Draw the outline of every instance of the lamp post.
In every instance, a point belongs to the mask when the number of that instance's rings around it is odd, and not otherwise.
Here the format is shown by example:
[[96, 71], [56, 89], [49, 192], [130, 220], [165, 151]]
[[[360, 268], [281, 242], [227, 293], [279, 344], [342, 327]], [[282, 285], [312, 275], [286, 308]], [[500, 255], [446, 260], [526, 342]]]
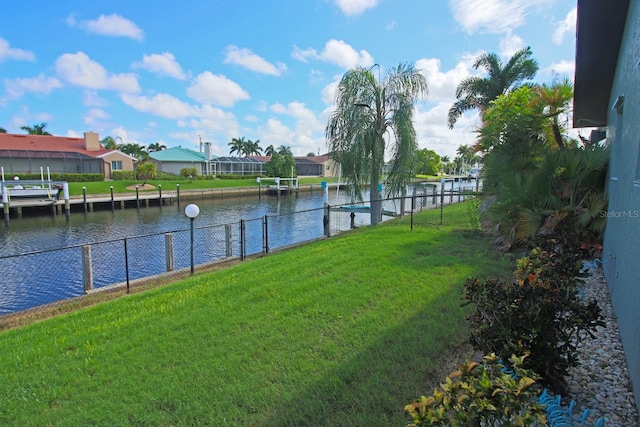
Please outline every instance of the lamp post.
[[194, 273], [194, 219], [199, 215], [200, 211], [199, 207], [195, 204], [190, 204], [185, 207], [185, 214], [190, 220], [190, 259], [191, 275], [195, 274]]

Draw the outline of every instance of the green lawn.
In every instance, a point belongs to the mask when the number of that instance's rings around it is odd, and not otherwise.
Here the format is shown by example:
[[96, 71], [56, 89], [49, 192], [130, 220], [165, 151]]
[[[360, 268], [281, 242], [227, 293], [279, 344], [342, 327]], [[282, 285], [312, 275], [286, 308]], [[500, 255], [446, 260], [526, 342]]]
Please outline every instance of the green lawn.
[[109, 425], [318, 426], [403, 426], [407, 420], [402, 407], [420, 395], [431, 392], [458, 356], [467, 357], [465, 312], [460, 306], [460, 292], [466, 276], [507, 275], [513, 268], [510, 259], [493, 251], [488, 243], [468, 232], [449, 228], [423, 227], [415, 230], [389, 222], [375, 228], [365, 227], [338, 237], [319, 241], [211, 273], [203, 274], [157, 289], [125, 297], [0, 334], [0, 425], [40, 426], [45, 425]]

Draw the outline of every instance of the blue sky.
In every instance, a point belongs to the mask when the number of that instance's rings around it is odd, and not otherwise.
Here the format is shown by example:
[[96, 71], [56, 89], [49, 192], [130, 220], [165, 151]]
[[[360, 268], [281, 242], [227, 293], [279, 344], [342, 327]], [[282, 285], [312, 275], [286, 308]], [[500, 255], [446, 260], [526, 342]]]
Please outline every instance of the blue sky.
[[260, 141], [261, 147], [287, 145], [295, 155], [327, 152], [324, 131], [338, 81], [349, 68], [379, 64], [382, 71], [402, 63], [412, 63], [426, 75], [431, 95], [416, 106], [415, 124], [421, 148], [428, 148], [452, 157], [460, 144], [473, 144], [478, 123], [477, 113], [464, 114], [452, 131], [446, 127], [448, 110], [455, 100], [455, 89], [462, 78], [479, 73], [470, 66], [481, 52], [494, 52], [506, 58], [522, 47], [530, 46], [541, 67], [535, 81], [551, 83], [555, 75], [574, 78], [576, 0], [181, 0], [44, 1], [24, 0], [4, 3], [0, 25], [0, 125], [10, 133], [24, 133], [19, 126], [46, 122], [49, 133], [62, 136], [79, 136], [89, 130], [130, 143], [180, 146], [199, 150], [199, 140], [212, 142], [214, 155], [229, 155], [229, 143], [234, 136]]

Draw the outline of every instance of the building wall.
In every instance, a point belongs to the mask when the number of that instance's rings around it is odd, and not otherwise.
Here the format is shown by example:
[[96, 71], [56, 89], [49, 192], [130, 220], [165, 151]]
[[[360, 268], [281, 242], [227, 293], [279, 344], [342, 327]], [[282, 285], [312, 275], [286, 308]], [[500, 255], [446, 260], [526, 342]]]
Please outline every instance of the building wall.
[[159, 172], [167, 173], [176, 175], [180, 175], [181, 169], [186, 168], [191, 168], [195, 166], [202, 175], [203, 162], [163, 162], [155, 160], [151, 160], [156, 164]]
[[122, 161], [122, 170], [127, 171], [134, 171], [134, 163], [133, 159], [129, 156], [119, 152], [113, 152], [103, 156], [102, 158], [105, 164], [104, 169], [105, 178], [109, 179], [113, 178], [112, 174], [111, 161]]
[[[632, 0], [629, 5], [626, 26], [620, 50], [616, 72], [609, 105], [612, 107], [608, 114], [608, 135], [611, 153], [608, 188], [609, 204], [603, 254], [603, 267], [611, 296], [612, 304], [617, 315], [619, 327], [637, 404], [640, 408], [640, 119], [640, 0]], [[623, 110], [619, 111], [613, 107], [620, 96], [624, 96]]]

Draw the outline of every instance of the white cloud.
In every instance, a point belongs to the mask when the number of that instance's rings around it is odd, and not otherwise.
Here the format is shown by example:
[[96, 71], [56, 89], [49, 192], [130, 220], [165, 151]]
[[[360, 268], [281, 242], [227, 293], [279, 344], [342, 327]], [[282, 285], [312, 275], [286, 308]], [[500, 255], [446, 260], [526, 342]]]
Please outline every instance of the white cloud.
[[359, 66], [366, 67], [374, 64], [373, 57], [365, 50], [356, 51], [352, 46], [341, 40], [330, 39], [326, 44], [323, 51], [318, 54], [316, 50], [311, 48], [303, 50], [295, 46], [292, 53], [292, 57], [301, 61], [306, 62], [312, 59], [316, 59], [321, 60], [335, 64], [345, 69], [351, 69]]
[[291, 53], [292, 58], [296, 59], [302, 62], [309, 62], [309, 60], [318, 59], [318, 55], [316, 50], [312, 48], [305, 49], [301, 49], [294, 45], [292, 55]]
[[250, 50], [246, 48], [240, 48], [230, 44], [226, 49], [226, 53], [223, 62], [238, 65], [249, 70], [264, 74], [279, 76], [286, 70], [286, 65], [283, 63], [272, 64]]
[[12, 98], [17, 98], [28, 92], [44, 94], [48, 94], [54, 89], [62, 87], [62, 83], [58, 79], [51, 77], [47, 77], [43, 74], [41, 74], [36, 77], [30, 78], [5, 79], [4, 81], [7, 94]]
[[550, 65], [547, 69], [543, 70], [542, 69], [543, 73], [548, 74], [553, 77], [554, 75], [565, 76], [573, 81], [575, 72], [575, 62], [566, 60], [565, 61], [555, 62]]
[[108, 101], [98, 95], [97, 91], [93, 90], [86, 90], [86, 88], [83, 92], [83, 105], [90, 107], [105, 107], [109, 105]]
[[379, 0], [334, 0], [335, 3], [345, 15], [349, 16], [353, 16], [358, 15], [362, 13], [366, 10], [373, 7], [377, 6]]
[[394, 20], [390, 21], [385, 27], [386, 30], [391, 31], [395, 29], [397, 25], [397, 22]]
[[241, 88], [238, 84], [222, 75], [216, 75], [208, 71], [199, 74], [187, 90], [187, 95], [191, 98], [203, 104], [212, 104], [227, 107], [233, 106], [237, 101], [250, 99], [249, 94]]
[[24, 50], [23, 49], [13, 48], [10, 47], [10, 43], [4, 39], [0, 37], [0, 62], [6, 59], [16, 60], [20, 60], [35, 61], [35, 56], [33, 52]]
[[124, 103], [138, 111], [150, 113], [164, 118], [173, 119], [183, 118], [198, 115], [197, 109], [171, 95], [165, 94], [157, 94], [153, 97], [141, 96], [136, 96], [128, 94], [122, 94], [121, 98]]
[[415, 115], [415, 125], [419, 147], [433, 150], [440, 155], [448, 155], [453, 161], [458, 145], [473, 145], [476, 141], [476, 135], [475, 130], [480, 122], [479, 117], [477, 112], [467, 113], [460, 117], [453, 129], [449, 129], [446, 124], [449, 110], [451, 104], [447, 102], [442, 102], [430, 108], [423, 110], [418, 110]]
[[117, 14], [101, 15], [96, 19], [90, 20], [77, 21], [72, 14], [65, 20], [70, 27], [79, 27], [91, 33], [108, 36], [121, 37], [128, 37], [140, 41], [144, 39], [144, 32], [133, 22]]
[[126, 93], [136, 93], [141, 90], [136, 77], [132, 74], [118, 74], [108, 73], [104, 67], [98, 63], [92, 60], [84, 52], [78, 52], [74, 54], [63, 54], [55, 61], [55, 67], [58, 74], [63, 80], [75, 85], [91, 89], [96, 89], [113, 90]]
[[511, 31], [523, 24], [525, 17], [526, 0], [450, 0], [450, 4], [454, 18], [463, 28], [467, 32], [471, 34], [476, 32], [497, 33], [503, 33]]
[[574, 7], [569, 11], [564, 20], [559, 23], [553, 35], [552, 39], [555, 44], [560, 45], [563, 41], [566, 34], [575, 34], [577, 17], [577, 7]]
[[524, 40], [515, 34], [509, 32], [505, 37], [501, 38], [500, 43], [500, 55], [509, 58], [518, 51], [526, 47]]
[[187, 77], [185, 73], [175, 58], [174, 55], [168, 52], [160, 54], [143, 55], [143, 60], [132, 64], [132, 68], [141, 68], [161, 76], [171, 77], [182, 80]]
[[416, 69], [420, 70], [422, 74], [426, 77], [429, 90], [428, 100], [434, 102], [440, 102], [444, 100], [451, 103], [455, 102], [455, 91], [460, 81], [470, 75], [470, 66], [466, 62], [462, 61], [457, 64], [455, 68], [447, 71], [440, 70], [441, 64], [440, 59], [434, 58], [416, 60]]
[[88, 125], [95, 125], [104, 120], [111, 118], [111, 117], [108, 113], [101, 109], [96, 108], [92, 108], [87, 112], [83, 118], [83, 122]]

